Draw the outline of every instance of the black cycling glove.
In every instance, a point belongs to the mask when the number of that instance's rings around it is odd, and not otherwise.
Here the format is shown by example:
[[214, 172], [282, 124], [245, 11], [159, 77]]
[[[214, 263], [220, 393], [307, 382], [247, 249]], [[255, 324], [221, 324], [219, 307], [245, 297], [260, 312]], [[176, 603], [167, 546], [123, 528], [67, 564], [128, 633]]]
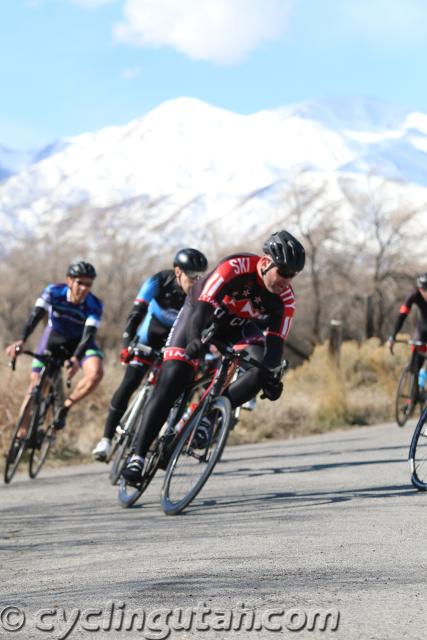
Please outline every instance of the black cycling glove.
[[206, 350], [206, 346], [202, 342], [201, 338], [193, 338], [188, 344], [185, 350], [186, 355], [191, 359], [195, 359], [200, 357]]
[[271, 401], [275, 401], [279, 399], [283, 391], [283, 383], [279, 380], [273, 379], [264, 384], [263, 388], [263, 392], [261, 396], [261, 399], [267, 398]]

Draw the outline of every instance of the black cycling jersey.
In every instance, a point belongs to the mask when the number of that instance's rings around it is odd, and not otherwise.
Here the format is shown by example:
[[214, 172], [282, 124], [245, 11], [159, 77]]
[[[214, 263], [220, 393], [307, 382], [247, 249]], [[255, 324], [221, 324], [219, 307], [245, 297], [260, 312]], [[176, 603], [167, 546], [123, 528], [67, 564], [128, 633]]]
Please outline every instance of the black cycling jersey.
[[416, 332], [416, 339], [417, 339], [427, 342], [427, 302], [417, 288], [416, 290], [411, 293], [400, 308], [398, 317], [397, 317], [393, 333], [394, 338], [401, 329], [413, 305], [419, 308], [419, 315]]

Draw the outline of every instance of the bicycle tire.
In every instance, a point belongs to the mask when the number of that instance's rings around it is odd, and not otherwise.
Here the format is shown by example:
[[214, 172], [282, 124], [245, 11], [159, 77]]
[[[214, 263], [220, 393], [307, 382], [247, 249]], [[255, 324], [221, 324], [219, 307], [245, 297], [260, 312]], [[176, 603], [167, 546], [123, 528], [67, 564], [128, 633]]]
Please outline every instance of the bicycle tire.
[[[161, 495], [161, 504], [165, 515], [176, 515], [182, 512], [194, 499], [199, 493], [210, 476], [224, 449], [232, 419], [232, 408], [229, 400], [221, 396], [208, 405], [201, 415], [199, 414], [190, 420], [179, 440], [167, 468]], [[203, 416], [209, 417], [213, 429], [209, 442], [202, 455], [197, 454], [191, 444], [199, 423]], [[194, 473], [192, 469], [197, 469], [197, 465], [199, 469]]]
[[158, 468], [158, 463], [160, 459], [160, 453], [156, 447], [148, 462], [141, 482], [135, 486], [130, 484], [122, 477], [120, 478], [119, 483], [118, 502], [124, 508], [128, 508], [135, 504], [136, 502], [149, 485], [155, 474]]
[[134, 430], [130, 431], [127, 431], [117, 438], [116, 450], [112, 454], [112, 466], [109, 475], [110, 482], [113, 486], [117, 484], [126, 461], [130, 453], [134, 436]]
[[405, 366], [401, 374], [397, 388], [395, 404], [395, 415], [396, 421], [399, 427], [403, 427], [414, 412], [417, 399], [417, 378], [409, 366]]
[[[31, 395], [28, 400], [21, 415], [18, 420], [13, 432], [11, 443], [7, 454], [4, 475], [4, 481], [6, 484], [10, 483], [18, 467], [27, 446], [27, 438], [18, 438], [18, 433], [24, 422], [26, 419], [28, 425], [27, 430], [27, 434], [30, 430], [31, 426], [31, 422], [33, 418], [33, 413], [36, 408], [34, 395]], [[13, 454], [16, 442], [19, 442], [19, 449]]]
[[423, 412], [415, 428], [411, 442], [408, 457], [411, 470], [411, 481], [414, 487], [421, 491], [427, 491], [427, 407]]
[[136, 422], [140, 418], [141, 412], [144, 408], [151, 393], [151, 389], [147, 388], [138, 411], [135, 415], [133, 411], [133, 406], [128, 409], [127, 416], [123, 421], [123, 429], [124, 433], [115, 437], [116, 441], [113, 445], [113, 449], [110, 458], [112, 465], [109, 475], [110, 483], [115, 486], [119, 479], [124, 466], [134, 444]]
[[54, 396], [52, 395], [47, 399], [47, 403], [42, 412], [38, 411], [37, 424], [29, 446], [30, 451], [29, 456], [29, 465], [28, 469], [30, 478], [35, 479], [39, 473], [45, 462], [54, 439], [54, 428], [53, 424], [55, 413], [55, 409]]

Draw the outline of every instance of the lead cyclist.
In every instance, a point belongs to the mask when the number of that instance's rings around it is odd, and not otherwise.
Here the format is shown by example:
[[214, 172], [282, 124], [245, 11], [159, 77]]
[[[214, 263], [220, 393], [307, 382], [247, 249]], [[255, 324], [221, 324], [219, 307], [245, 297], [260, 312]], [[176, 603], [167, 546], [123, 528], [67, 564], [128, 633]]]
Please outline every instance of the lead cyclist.
[[[264, 244], [262, 255], [246, 253], [235, 254], [222, 259], [214, 270], [194, 285], [169, 336], [165, 351], [161, 374], [154, 392], [142, 416], [135, 453], [122, 473], [128, 483], [138, 483], [141, 479], [146, 453], [162, 427], [175, 401], [192, 378], [207, 347], [202, 343], [202, 331], [211, 324], [216, 307], [223, 306], [228, 311], [216, 337], [224, 342], [235, 344], [247, 338], [247, 330], [258, 329], [259, 335], [265, 334], [265, 348], [254, 344], [252, 355], [265, 365], [271, 372], [281, 364], [284, 341], [288, 335], [295, 310], [295, 298], [291, 283], [292, 279], [305, 267], [305, 252], [301, 243], [287, 231], [283, 230], [272, 234]], [[262, 389], [266, 397], [273, 401], [280, 397], [284, 385], [272, 375], [254, 367], [247, 371], [224, 392], [234, 409], [250, 400]]]

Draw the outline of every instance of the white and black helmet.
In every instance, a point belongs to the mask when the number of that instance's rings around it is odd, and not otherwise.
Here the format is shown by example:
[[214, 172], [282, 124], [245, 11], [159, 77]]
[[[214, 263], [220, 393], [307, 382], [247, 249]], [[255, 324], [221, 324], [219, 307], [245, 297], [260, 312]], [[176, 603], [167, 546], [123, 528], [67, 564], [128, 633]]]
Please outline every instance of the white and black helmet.
[[73, 263], [69, 265], [66, 275], [72, 278], [81, 277], [96, 278], [96, 271], [92, 264], [85, 261], [79, 261]]
[[423, 274], [418, 275], [416, 281], [417, 287], [420, 289], [427, 290], [427, 273], [423, 273]]
[[288, 232], [283, 230], [278, 232], [273, 233], [264, 244], [263, 249], [264, 253], [270, 256], [274, 264], [278, 269], [280, 275], [284, 277], [291, 277], [303, 270], [305, 263], [305, 251], [303, 245], [293, 236]]
[[208, 269], [208, 261], [204, 254], [197, 250], [192, 248], [186, 248], [177, 252], [173, 263], [175, 267], [179, 267], [182, 271], [189, 275], [196, 274], [202, 274]]

